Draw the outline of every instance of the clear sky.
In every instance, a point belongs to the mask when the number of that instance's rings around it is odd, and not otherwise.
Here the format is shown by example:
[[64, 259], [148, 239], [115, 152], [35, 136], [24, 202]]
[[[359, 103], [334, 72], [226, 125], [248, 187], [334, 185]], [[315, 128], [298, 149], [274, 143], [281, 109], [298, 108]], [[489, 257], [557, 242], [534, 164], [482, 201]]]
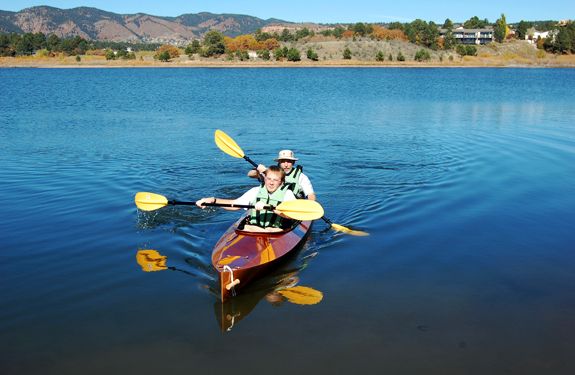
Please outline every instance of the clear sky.
[[575, 0], [481, 0], [477, 1], [455, 0], [324, 0], [108, 0], [0, 0], [0, 10], [15, 11], [34, 6], [45, 5], [66, 9], [82, 6], [94, 7], [103, 10], [121, 14], [145, 13], [160, 16], [177, 16], [182, 14], [204, 12], [241, 14], [255, 16], [263, 19], [276, 18], [294, 22], [334, 23], [411, 21], [418, 18], [442, 24], [447, 17], [456, 22], [462, 22], [474, 16], [494, 22], [503, 12], [508, 23], [517, 22], [521, 20], [575, 19]]

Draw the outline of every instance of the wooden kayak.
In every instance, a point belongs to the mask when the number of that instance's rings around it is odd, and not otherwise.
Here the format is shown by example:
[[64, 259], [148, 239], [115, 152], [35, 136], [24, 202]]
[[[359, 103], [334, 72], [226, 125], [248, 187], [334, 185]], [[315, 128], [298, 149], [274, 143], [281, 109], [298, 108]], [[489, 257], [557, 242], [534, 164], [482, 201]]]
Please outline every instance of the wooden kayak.
[[265, 272], [292, 251], [300, 247], [308, 236], [313, 221], [295, 221], [291, 227], [281, 232], [266, 233], [256, 232], [248, 232], [241, 229], [246, 218], [242, 217], [226, 231], [216, 244], [212, 253], [212, 264], [219, 273], [221, 296], [222, 302], [227, 300], [241, 289], [246, 287], [253, 278]]

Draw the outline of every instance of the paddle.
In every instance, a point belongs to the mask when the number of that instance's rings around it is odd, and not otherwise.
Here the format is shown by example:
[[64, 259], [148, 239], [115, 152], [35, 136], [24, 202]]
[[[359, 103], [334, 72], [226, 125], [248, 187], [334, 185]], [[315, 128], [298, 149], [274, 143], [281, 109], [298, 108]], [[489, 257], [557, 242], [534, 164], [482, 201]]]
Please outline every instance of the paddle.
[[[315, 220], [319, 218], [324, 214], [324, 210], [318, 202], [301, 199], [279, 203], [278, 207], [268, 206], [264, 209], [273, 210], [277, 210], [288, 217], [299, 221], [306, 220]], [[147, 211], [153, 211], [164, 207], [168, 205], [195, 205], [197, 202], [190, 202], [170, 200], [163, 196], [158, 194], [147, 192], [138, 192], [135, 197], [135, 204], [140, 210]], [[254, 205], [243, 205], [223, 203], [203, 203], [203, 206], [224, 207], [244, 208], [249, 209], [254, 208]]]
[[[251, 160], [248, 156], [245, 155], [243, 151], [235, 141], [228, 135], [224, 132], [219, 129], [215, 131], [215, 142], [218, 147], [225, 153], [233, 157], [238, 158], [242, 158], [244, 159], [257, 168], [257, 164]], [[356, 236], [368, 236], [369, 234], [363, 231], [353, 230], [339, 224], [334, 223], [329, 219], [324, 216], [321, 216], [321, 219], [327, 223], [333, 229], [340, 232]]]

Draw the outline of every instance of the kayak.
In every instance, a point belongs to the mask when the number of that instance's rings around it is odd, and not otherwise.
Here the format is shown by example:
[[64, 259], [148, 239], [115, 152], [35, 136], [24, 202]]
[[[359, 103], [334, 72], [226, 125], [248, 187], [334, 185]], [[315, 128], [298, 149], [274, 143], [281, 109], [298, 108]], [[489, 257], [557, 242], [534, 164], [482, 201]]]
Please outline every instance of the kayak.
[[267, 233], [257, 232], [250, 232], [242, 230], [247, 217], [242, 217], [227, 230], [217, 242], [212, 253], [212, 264], [219, 273], [221, 302], [225, 301], [234, 295], [256, 277], [266, 272], [293, 251], [297, 249], [303, 244], [309, 233], [313, 221], [294, 221], [293, 225], [283, 231]]

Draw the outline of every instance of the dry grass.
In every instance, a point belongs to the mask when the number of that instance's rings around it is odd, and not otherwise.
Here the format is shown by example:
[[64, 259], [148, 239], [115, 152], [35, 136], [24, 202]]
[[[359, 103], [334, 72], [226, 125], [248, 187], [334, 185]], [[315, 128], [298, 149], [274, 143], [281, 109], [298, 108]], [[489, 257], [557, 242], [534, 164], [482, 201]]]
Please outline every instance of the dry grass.
[[[316, 37], [311, 39], [287, 45], [299, 49], [303, 60], [299, 62], [253, 60], [245, 61], [227, 61], [225, 55], [218, 59], [195, 57], [191, 59], [185, 55], [166, 63], [154, 60], [152, 52], [136, 52], [136, 60], [106, 60], [104, 56], [92, 54], [82, 56], [78, 63], [75, 56], [54, 56], [0, 57], [0, 67], [196, 67], [338, 67], [342, 66], [377, 67], [455, 67], [459, 66], [466, 67], [476, 66], [483, 67], [525, 66], [562, 67], [575, 67], [575, 55], [565, 55], [559, 56], [546, 53], [523, 41], [519, 41], [483, 46], [478, 46], [478, 55], [461, 57], [452, 51], [438, 51], [428, 50], [432, 59], [427, 62], [414, 62], [415, 53], [422, 47], [396, 40], [387, 41], [359, 40], [328, 40]], [[319, 61], [315, 62], [306, 58], [306, 52], [310, 47], [319, 55]], [[352, 53], [352, 60], [343, 60], [343, 51], [347, 47]], [[375, 56], [380, 51], [385, 55], [385, 61], [381, 62], [375, 61]], [[397, 55], [401, 52], [407, 61], [401, 62], [397, 61]], [[391, 53], [393, 61], [387, 60]]]

